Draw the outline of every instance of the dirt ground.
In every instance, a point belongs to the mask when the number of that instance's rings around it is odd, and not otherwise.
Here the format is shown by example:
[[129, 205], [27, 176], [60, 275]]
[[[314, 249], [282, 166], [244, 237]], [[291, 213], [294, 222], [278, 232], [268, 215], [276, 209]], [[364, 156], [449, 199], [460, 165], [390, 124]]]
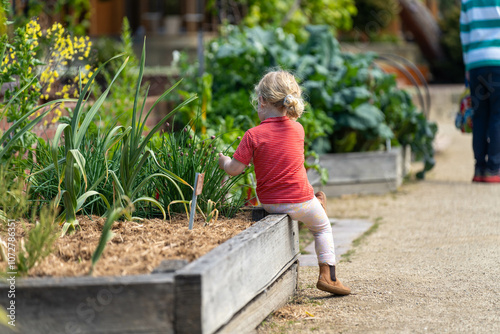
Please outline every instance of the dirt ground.
[[[193, 230], [188, 230], [189, 222], [185, 215], [178, 215], [169, 220], [153, 219], [140, 222], [125, 221], [115, 222], [112, 228], [114, 236], [108, 243], [94, 269], [93, 276], [119, 276], [151, 273], [164, 259], [183, 259], [191, 262], [253, 224], [251, 220], [251, 211], [247, 210], [230, 219], [220, 216], [217, 221], [206, 225], [201, 217], [195, 220]], [[89, 274], [92, 255], [97, 246], [105, 219], [97, 216], [79, 216], [78, 220], [81, 227], [76, 233], [57, 239], [53, 247], [54, 251], [28, 272], [28, 276], [80, 276]], [[24, 233], [22, 224], [18, 224], [16, 236], [22, 237]], [[6, 261], [2, 261], [0, 267], [6, 266]], [[0, 236], [6, 239], [3, 231]]]
[[378, 222], [378, 229], [361, 240], [348, 257], [338, 264], [338, 276], [343, 283], [351, 287], [353, 294], [343, 297], [335, 297], [315, 289], [318, 273], [317, 267], [299, 267], [299, 293], [285, 306], [272, 315], [257, 329], [258, 333], [467, 333], [500, 333], [500, 185], [484, 184], [472, 184], [473, 162], [470, 135], [462, 134], [453, 128], [451, 121], [440, 125], [436, 165], [423, 181], [407, 181], [397, 193], [375, 196], [349, 196], [328, 199], [329, 216], [339, 218], [363, 218]]

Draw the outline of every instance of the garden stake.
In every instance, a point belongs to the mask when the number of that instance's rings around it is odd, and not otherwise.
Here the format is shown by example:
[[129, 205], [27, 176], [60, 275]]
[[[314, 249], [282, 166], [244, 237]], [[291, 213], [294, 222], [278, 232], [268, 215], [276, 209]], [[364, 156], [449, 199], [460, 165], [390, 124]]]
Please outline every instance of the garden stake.
[[194, 217], [196, 212], [197, 196], [201, 194], [202, 193], [204, 178], [205, 173], [196, 173], [195, 176], [193, 195], [191, 207], [189, 226], [189, 230], [192, 230], [194, 221]]

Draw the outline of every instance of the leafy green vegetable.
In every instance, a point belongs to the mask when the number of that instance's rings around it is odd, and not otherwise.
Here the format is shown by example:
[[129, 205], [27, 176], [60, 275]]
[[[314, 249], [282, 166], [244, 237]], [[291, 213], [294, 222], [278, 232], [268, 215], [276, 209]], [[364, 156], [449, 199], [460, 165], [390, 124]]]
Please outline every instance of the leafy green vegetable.
[[[280, 68], [292, 71], [300, 82], [309, 103], [304, 114], [299, 121], [307, 129], [306, 144], [307, 155], [333, 152], [369, 151], [384, 149], [388, 141], [394, 146], [410, 145], [417, 158], [425, 161], [425, 169], [417, 176], [421, 177], [434, 166], [432, 143], [438, 126], [427, 120], [414, 104], [408, 92], [398, 88], [394, 76], [384, 73], [376, 64], [377, 55], [373, 53], [352, 54], [341, 52], [339, 44], [327, 26], [307, 26], [309, 37], [304, 43], [298, 43], [293, 35], [285, 33], [281, 28], [265, 30], [259, 27], [252, 28], [228, 26], [224, 35], [210, 43], [206, 51], [206, 70], [212, 77], [212, 112], [206, 115], [207, 128], [218, 128], [228, 119], [244, 116], [251, 122], [238, 124], [243, 131], [258, 123], [257, 115], [251, 103], [254, 86], [267, 71]], [[200, 80], [193, 76], [195, 64], [187, 65], [184, 61], [181, 74], [188, 83], [188, 90], [201, 92]]]

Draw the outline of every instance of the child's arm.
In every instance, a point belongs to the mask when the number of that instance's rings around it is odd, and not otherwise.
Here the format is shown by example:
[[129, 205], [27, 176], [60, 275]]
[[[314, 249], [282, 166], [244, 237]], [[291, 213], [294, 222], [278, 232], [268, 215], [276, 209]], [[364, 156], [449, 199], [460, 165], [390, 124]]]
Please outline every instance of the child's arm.
[[219, 167], [225, 171], [228, 175], [235, 176], [243, 172], [246, 166], [246, 165], [235, 159], [231, 159], [231, 158], [226, 156], [221, 153], [219, 153]]

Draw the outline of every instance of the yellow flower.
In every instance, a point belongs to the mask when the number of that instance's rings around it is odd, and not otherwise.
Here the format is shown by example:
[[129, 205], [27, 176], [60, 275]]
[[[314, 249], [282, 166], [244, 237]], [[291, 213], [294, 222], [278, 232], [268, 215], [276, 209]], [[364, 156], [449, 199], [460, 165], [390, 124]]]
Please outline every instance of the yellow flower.
[[44, 127], [47, 126], [48, 122], [46, 119], [44, 122]]

